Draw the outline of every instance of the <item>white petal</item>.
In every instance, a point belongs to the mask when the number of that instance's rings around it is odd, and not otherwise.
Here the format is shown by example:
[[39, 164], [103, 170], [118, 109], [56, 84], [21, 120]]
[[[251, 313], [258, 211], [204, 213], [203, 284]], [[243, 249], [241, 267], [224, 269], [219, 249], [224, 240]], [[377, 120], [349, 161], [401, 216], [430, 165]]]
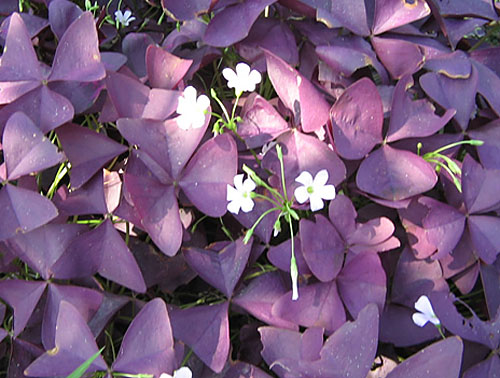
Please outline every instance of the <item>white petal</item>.
[[183, 96], [187, 102], [188, 102], [192, 105], [190, 106], [195, 106], [196, 104], [196, 99], [197, 93], [196, 89], [192, 86], [189, 86], [185, 88], [183, 92]]
[[261, 73], [256, 70], [252, 70], [250, 73], [249, 78], [250, 81], [255, 85], [260, 83], [262, 79]]
[[295, 199], [296, 199], [298, 203], [302, 204], [306, 202], [309, 198], [309, 194], [306, 186], [300, 186], [296, 188], [294, 192]]
[[241, 210], [246, 213], [247, 213], [253, 210], [254, 206], [254, 201], [249, 197], [245, 197], [240, 200]]
[[430, 322], [437, 326], [438, 325], [440, 324], [440, 320], [437, 318], [438, 317], [434, 315], [434, 316], [429, 319]]
[[314, 194], [316, 194], [323, 199], [328, 200], [332, 200], [336, 197], [335, 189], [334, 185], [326, 185], [318, 188], [314, 188]]
[[162, 373], [159, 378], [172, 378], [174, 377], [166, 373]]
[[236, 199], [228, 203], [227, 208], [228, 211], [234, 214], [238, 214], [241, 206], [239, 200], [236, 200]]
[[174, 372], [174, 378], [192, 378], [192, 371], [187, 367], [181, 367], [181, 368], [175, 371]]
[[245, 192], [251, 192], [255, 190], [256, 186], [255, 182], [250, 178], [248, 178], [244, 181], [243, 186], [243, 188]]
[[422, 327], [429, 321], [428, 317], [421, 313], [415, 313], [412, 315], [412, 319], [413, 321], [417, 326]]
[[202, 112], [196, 112], [192, 114], [191, 115], [191, 127], [195, 129], [200, 128], [205, 124], [205, 114]]
[[123, 15], [125, 19], [129, 19], [129, 18], [132, 14], [132, 12], [131, 11], [127, 9], [124, 13]]
[[320, 196], [316, 193], [312, 193], [310, 196], [310, 207], [312, 212], [320, 210], [324, 207], [324, 203]]
[[243, 182], [244, 174], [236, 174], [233, 180], [234, 184], [235, 187], [238, 192], [243, 193], [244, 191]]
[[222, 74], [227, 81], [228, 81], [228, 87], [233, 88], [234, 86], [234, 84], [229, 85], [231, 83], [235, 83], [233, 82], [237, 80], [237, 75], [235, 71], [230, 68], [226, 68], [222, 70]]
[[434, 311], [432, 307], [431, 303], [428, 297], [424, 295], [421, 295], [417, 301], [414, 306], [416, 310], [420, 311], [420, 312], [429, 316], [433, 316], [434, 315]]
[[208, 97], [205, 95], [200, 95], [197, 100], [197, 108], [202, 111], [204, 111], [208, 109], [210, 105], [210, 101]]
[[181, 129], [186, 130], [190, 129], [191, 125], [191, 118], [185, 115], [180, 115], [179, 117], [175, 118], [177, 124]]
[[311, 174], [307, 171], [302, 171], [299, 176], [295, 179], [295, 181], [300, 183], [307, 187], [310, 186], [312, 186], [313, 182], [313, 178]]
[[231, 185], [227, 184], [227, 194], [226, 199], [229, 201], [233, 201], [240, 197], [240, 193], [233, 187]]
[[241, 62], [237, 64], [235, 68], [236, 70], [236, 74], [240, 80], [246, 80], [248, 77], [250, 73], [250, 66], [247, 64], [243, 62]]
[[327, 183], [329, 176], [328, 172], [326, 169], [322, 169], [315, 175], [314, 180], [314, 185], [313, 183], [314, 188], [323, 186]]

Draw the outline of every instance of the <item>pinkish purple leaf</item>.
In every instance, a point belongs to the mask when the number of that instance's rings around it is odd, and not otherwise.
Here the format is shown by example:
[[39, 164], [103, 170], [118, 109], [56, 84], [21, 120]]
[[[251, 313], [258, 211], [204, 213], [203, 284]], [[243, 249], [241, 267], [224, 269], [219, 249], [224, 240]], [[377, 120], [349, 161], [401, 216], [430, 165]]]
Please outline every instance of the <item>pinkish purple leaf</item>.
[[7, 184], [0, 191], [0, 212], [2, 216], [0, 219], [0, 241], [9, 238], [19, 233], [26, 233], [47, 223], [53, 219], [58, 215], [58, 211], [51, 201], [36, 192]]
[[234, 289], [246, 267], [252, 246], [252, 243], [243, 244], [242, 238], [238, 239], [219, 251], [211, 249], [203, 249], [191, 247], [185, 248], [183, 250], [185, 258], [190, 267], [198, 273], [200, 277], [211, 285], [223, 292], [227, 297], [231, 297]]
[[429, 96], [445, 109], [456, 109], [455, 119], [463, 130], [467, 129], [469, 123], [475, 109], [475, 99], [477, 90], [478, 80], [477, 70], [473, 68], [469, 78], [451, 78], [439, 73], [428, 72], [420, 77], [419, 81], [422, 88], [426, 93]]
[[10, 249], [33, 269], [41, 275], [43, 279], [48, 280], [51, 276], [51, 268], [64, 252], [71, 242], [71, 241], [88, 228], [84, 225], [70, 224], [47, 224], [28, 233], [16, 235], [6, 242]]
[[236, 145], [232, 136], [226, 133], [215, 137], [209, 140], [202, 145], [195, 154], [185, 168], [179, 181], [179, 186], [181, 187], [188, 198], [200, 211], [212, 217], [218, 217], [224, 215], [227, 210], [227, 202], [226, 193], [228, 184], [232, 184], [237, 171], [237, 152]]
[[309, 327], [321, 327], [325, 329], [327, 333], [331, 333], [340, 327], [346, 320], [346, 315], [340, 298], [337, 289], [336, 281], [331, 281], [327, 283], [317, 283], [299, 287], [299, 296], [298, 300], [292, 300], [292, 295], [291, 291], [283, 295], [273, 306], [272, 313], [279, 317], [302, 326]]
[[410, 75], [418, 71], [423, 65], [425, 61], [425, 58], [418, 45], [411, 42], [400, 39], [392, 38], [373, 37], [371, 41], [374, 49], [378, 56], [393, 78], [399, 80], [405, 75]]
[[497, 354], [492, 354], [486, 358], [487, 359], [479, 363], [466, 370], [462, 378], [494, 378], [499, 374], [497, 374], [500, 369], [500, 358]]
[[59, 128], [57, 132], [58, 137], [71, 164], [71, 186], [75, 189], [79, 188], [85, 183], [110, 160], [127, 150], [126, 146], [121, 145], [102, 134], [97, 133], [89, 129], [73, 124], [68, 124]]
[[64, 33], [67, 29], [83, 12], [81, 8], [78, 5], [67, 0], [54, 0], [49, 3], [48, 10], [51, 29], [59, 41], [63, 37]]
[[61, 214], [68, 215], [104, 214], [108, 213], [104, 193], [103, 175], [99, 171], [92, 179], [79, 188], [68, 193], [68, 189], [64, 186], [60, 187], [57, 191], [57, 193], [53, 200], [58, 209]]
[[335, 227], [343, 238], [346, 239], [356, 228], [356, 224], [355, 220], [357, 216], [357, 213], [351, 201], [348, 196], [342, 195], [338, 195], [335, 199], [330, 202], [329, 211], [329, 218], [331, 222]]
[[[56, 324], [55, 341], [55, 347], [45, 353], [34, 361], [31, 365], [26, 368], [25, 372], [26, 376], [42, 377], [65, 376], [70, 374], [74, 370], [99, 351], [95, 342], [94, 337], [87, 325], [86, 321], [75, 307], [70, 303], [66, 301], [62, 301], [59, 307]], [[107, 366], [100, 354], [90, 366], [87, 371], [90, 373], [100, 370], [107, 370]]]
[[464, 202], [469, 213], [478, 213], [487, 212], [497, 208], [500, 203], [500, 197], [496, 191], [500, 186], [500, 170], [496, 169], [485, 169], [468, 154], [464, 158], [462, 169], [462, 185]]
[[51, 73], [48, 78], [49, 81], [70, 81], [87, 82], [96, 81], [104, 78], [106, 74], [104, 67], [100, 59], [99, 45], [96, 27], [93, 15], [89, 12], [85, 12], [74, 21], [68, 28], [59, 42], [53, 62]]
[[373, 30], [373, 34], [380, 34], [384, 32], [413, 22], [423, 18], [430, 14], [430, 9], [426, 2], [406, 0], [379, 0], [375, 2], [375, 11], [372, 30]]
[[192, 63], [192, 60], [180, 58], [154, 45], [150, 45], [146, 51], [146, 66], [150, 85], [155, 88], [172, 89], [176, 87], [185, 75]]
[[211, 20], [206, 30], [203, 40], [207, 45], [219, 47], [224, 47], [229, 46], [244, 39], [248, 34], [253, 24], [263, 10], [277, 0], [245, 0], [228, 6], [216, 14]]
[[[51, 283], [48, 286], [48, 293], [45, 305], [41, 335], [43, 345], [47, 351], [57, 346], [58, 336], [58, 315], [60, 311], [60, 306], [62, 302], [68, 302], [76, 308], [84, 323], [89, 321], [97, 311], [102, 302], [103, 295], [98, 291], [83, 287], [75, 286], [64, 286]], [[59, 328], [63, 334], [67, 333], [71, 333], [71, 327], [64, 324], [63, 329]], [[94, 336], [86, 339], [82, 338], [81, 342], [90, 342]]]
[[323, 97], [309, 80], [302, 75], [280, 58], [267, 50], [265, 52], [268, 74], [274, 88], [285, 105], [292, 112], [296, 123], [301, 125], [303, 131], [307, 133], [318, 130], [322, 126], [327, 123], [329, 115], [329, 105]]
[[418, 201], [430, 210], [422, 220], [422, 224], [426, 232], [426, 240], [437, 248], [437, 252], [432, 259], [439, 259], [452, 251], [459, 241], [463, 232], [465, 225], [465, 215], [454, 208], [446, 204], [429, 197], [421, 197]]
[[365, 252], [357, 255], [350, 259], [343, 268], [337, 278], [338, 289], [341, 297], [349, 312], [353, 317], [357, 317], [360, 311], [369, 303], [375, 303], [378, 307], [381, 313], [384, 307], [387, 288], [386, 283], [387, 278], [379, 257], [377, 253], [369, 252]]
[[135, 317], [124, 335], [120, 350], [112, 366], [113, 372], [118, 372], [132, 374], [152, 374], [156, 377], [164, 373], [172, 373], [176, 365], [174, 349], [174, 343], [170, 321], [166, 306], [161, 298], [155, 298], [147, 303]]
[[141, 220], [141, 226], [146, 231], [162, 252], [169, 256], [175, 255], [179, 249], [182, 239], [182, 225], [180, 221], [178, 205], [174, 187], [170, 185], [164, 185], [154, 178], [150, 172], [143, 164], [142, 173], [131, 173], [128, 169], [124, 177], [124, 183], [132, 201], [133, 206], [140, 216]]
[[57, 147], [51, 143], [33, 123], [27, 116], [19, 112], [13, 114], [5, 126], [2, 141], [4, 158], [7, 168], [8, 180], [14, 180], [22, 176], [35, 172], [41, 171], [63, 161], [63, 155], [57, 151]]
[[176, 20], [184, 21], [188, 21], [194, 19], [199, 15], [206, 12], [210, 8], [211, 4], [211, 0], [197, 0], [185, 2], [181, 2], [174, 0], [161, 0], [161, 4], [164, 10]]
[[229, 334], [228, 311], [228, 301], [220, 304], [194, 307], [183, 310], [175, 309], [170, 312], [171, 322], [172, 327], [175, 338], [180, 340], [189, 345], [197, 356], [216, 373], [221, 372], [229, 356], [230, 343]]
[[364, 78], [359, 80], [345, 90], [332, 107], [330, 111], [330, 115], [335, 143], [336, 151], [344, 158], [353, 160], [362, 158], [371, 151], [374, 146], [382, 141], [382, 131], [383, 117], [382, 102], [376, 87], [370, 79]]
[[42, 85], [38, 87], [11, 103], [0, 109], [0, 129], [13, 113], [20, 111], [27, 115], [44, 134], [73, 119], [74, 113], [74, 108], [70, 101], [65, 97], [49, 88], [49, 86]]
[[148, 101], [150, 90], [147, 86], [143, 84], [137, 79], [121, 73], [108, 73], [105, 82], [109, 97], [116, 111], [118, 118], [124, 118], [128, 117], [133, 118], [140, 118]]
[[402, 150], [395, 149], [386, 144], [373, 152], [361, 163], [356, 178], [356, 183], [361, 190], [379, 197], [392, 201], [399, 201], [427, 191], [433, 188], [437, 181], [437, 177], [434, 170], [431, 165], [420, 157], [410, 152]]
[[[284, 271], [290, 272], [291, 246], [291, 239], [287, 239], [287, 240], [280, 244], [276, 246], [271, 246], [268, 251], [267, 256], [270, 262], [275, 266]], [[298, 235], [294, 239], [294, 252], [296, 259], [299, 274], [302, 275], [312, 274], [306, 262], [302, 252], [301, 241]]]
[[423, 137], [431, 135], [435, 133], [447, 124], [455, 114], [455, 109], [447, 109], [444, 115], [441, 117], [435, 114], [435, 108], [428, 100], [422, 99], [413, 101], [408, 93], [408, 89], [413, 86], [413, 80], [411, 76], [406, 76], [398, 81], [394, 90], [392, 104], [392, 110], [389, 128], [387, 134], [387, 141], [391, 142], [406, 138], [415, 137]]
[[30, 318], [36, 306], [46, 287], [46, 282], [40, 281], [8, 280], [0, 281], [0, 296], [14, 311], [14, 318], [13, 337], [17, 337], [24, 329]]
[[500, 166], [500, 120], [497, 119], [478, 129], [469, 131], [468, 134], [471, 138], [483, 141], [485, 143], [477, 149], [480, 160], [484, 168], [489, 169], [498, 169]]
[[372, 219], [365, 223], [361, 224], [361, 223], [356, 226], [356, 230], [351, 233], [347, 238], [348, 244], [359, 244], [369, 246], [379, 244], [387, 240], [393, 235], [395, 228], [393, 222], [386, 217], [379, 217], [381, 218]]
[[400, 364], [388, 374], [387, 378], [413, 378], [422, 377], [422, 372], [432, 372], [432, 375], [438, 376], [444, 378], [454, 378], [459, 376], [462, 359], [463, 344], [460, 338], [456, 337], [451, 337], [435, 343], [426, 348], [421, 350]]
[[154, 45], [156, 43], [152, 36], [154, 33], [134, 32], [129, 32], [124, 36], [122, 43], [122, 51], [127, 57], [127, 65], [134, 74], [141, 79], [146, 77], [147, 73], [145, 58], [147, 49], [150, 45]]
[[272, 311], [273, 304], [288, 291], [284, 286], [281, 276], [276, 272], [271, 272], [259, 276], [254, 279], [232, 299], [232, 303], [236, 304], [258, 319], [268, 324], [282, 328], [297, 330], [298, 326], [277, 316]]
[[473, 244], [479, 257], [488, 264], [493, 264], [497, 256], [500, 252], [500, 218], [498, 217], [483, 215], [472, 215], [474, 216], [469, 216], [467, 224]]
[[333, 280], [340, 271], [344, 258], [344, 244], [339, 234], [326, 217], [319, 215], [315, 215], [315, 222], [304, 219], [299, 222], [299, 229], [302, 247], [302, 253], [307, 264], [311, 271], [320, 281], [325, 282]]
[[500, 95], [496, 89], [497, 89], [500, 84], [500, 79], [498, 76], [498, 74], [485, 65], [476, 61], [471, 60], [472, 64], [478, 72], [478, 87], [477, 89], [480, 94], [483, 95], [490, 105], [494, 112], [498, 115], [500, 114]]
[[238, 124], [238, 134], [244, 139], [247, 148], [254, 148], [259, 147], [275, 138], [282, 133], [288, 130], [288, 124], [281, 116], [275, 108], [265, 99], [256, 93], [251, 93], [246, 99], [240, 115], [242, 119]]

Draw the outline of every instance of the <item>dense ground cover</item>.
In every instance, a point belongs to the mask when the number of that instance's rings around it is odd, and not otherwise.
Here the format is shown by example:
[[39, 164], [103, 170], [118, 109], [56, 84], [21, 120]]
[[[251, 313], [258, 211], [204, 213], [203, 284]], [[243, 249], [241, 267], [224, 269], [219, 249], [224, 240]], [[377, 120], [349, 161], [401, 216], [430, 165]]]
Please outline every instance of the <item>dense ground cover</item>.
[[499, 5], [491, 0], [161, 0], [131, 1], [4, 0], [0, 4], [2, 53], [0, 63], [1, 188], [0, 193], [0, 368], [9, 377], [66, 377], [80, 367], [74, 375], [129, 377], [228, 377], [497, 377], [500, 370], [500, 93]]

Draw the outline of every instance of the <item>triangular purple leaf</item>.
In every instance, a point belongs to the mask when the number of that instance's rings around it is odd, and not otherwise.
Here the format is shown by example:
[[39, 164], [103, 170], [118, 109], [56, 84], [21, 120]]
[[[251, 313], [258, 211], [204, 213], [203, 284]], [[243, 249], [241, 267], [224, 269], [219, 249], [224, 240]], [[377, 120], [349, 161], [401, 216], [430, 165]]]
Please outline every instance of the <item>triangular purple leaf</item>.
[[414, 3], [405, 1], [395, 0], [379, 0], [375, 2], [375, 11], [372, 30], [373, 30], [373, 34], [380, 34], [384, 32], [398, 27], [404, 25], [409, 24], [415, 21], [423, 18], [430, 14], [430, 9], [426, 2], [418, 2]]
[[14, 180], [22, 176], [35, 172], [41, 171], [63, 161], [63, 154], [59, 153], [56, 146], [51, 143], [33, 123], [27, 116], [19, 112], [13, 114], [9, 119], [4, 129], [2, 141], [4, 158], [7, 168], [8, 180]]
[[180, 2], [176, 0], [161, 0], [161, 4], [164, 10], [176, 20], [187, 21], [194, 19], [199, 15], [205, 12], [210, 8], [211, 4], [211, 0], [197, 0], [186, 2]]
[[104, 67], [100, 60], [99, 43], [94, 18], [91, 12], [85, 12], [74, 21], [68, 28], [59, 42], [53, 62], [52, 70], [48, 80], [51, 81], [72, 81], [87, 82], [96, 81], [104, 78], [106, 74]]
[[462, 169], [462, 185], [464, 202], [469, 213], [481, 213], [490, 211], [498, 207], [500, 203], [500, 198], [496, 189], [500, 187], [500, 170], [485, 169], [468, 154], [464, 158]]
[[380, 60], [391, 74], [392, 78], [396, 79], [400, 79], [405, 75], [411, 75], [420, 69], [426, 60], [419, 46], [411, 42], [400, 39], [390, 38], [372, 37], [372, 44], [376, 53]]
[[220, 251], [190, 247], [183, 249], [184, 255], [186, 260], [192, 269], [196, 271], [204, 280], [224, 293], [227, 297], [231, 297], [234, 289], [244, 270], [250, 254], [252, 243], [243, 244], [242, 238], [239, 239], [225, 247]]
[[365, 78], [358, 81], [346, 89], [330, 110], [330, 115], [335, 143], [336, 151], [344, 158], [353, 160], [362, 158], [371, 151], [374, 146], [382, 141], [382, 133], [383, 115], [382, 102], [376, 87], [370, 79]]
[[[55, 341], [55, 347], [45, 353], [34, 361], [25, 371], [26, 376], [42, 377], [65, 376], [69, 374], [92, 356], [98, 352], [98, 348], [85, 320], [75, 307], [68, 302], [62, 301], [59, 307], [56, 324]], [[107, 366], [100, 354], [95, 361], [92, 363], [87, 371], [90, 373], [100, 370], [107, 370]]]
[[8, 280], [0, 281], [0, 297], [14, 309], [14, 319], [13, 336], [16, 337], [23, 331], [47, 285], [44, 281], [40, 281]]
[[484, 143], [478, 150], [478, 154], [483, 167], [487, 169], [497, 169], [500, 165], [500, 120], [497, 119], [476, 130], [470, 131], [467, 133], [471, 138], [483, 141]]
[[133, 374], [152, 374], [156, 377], [164, 373], [172, 373], [176, 365], [174, 349], [174, 343], [170, 321], [166, 306], [162, 299], [156, 298], [147, 303], [135, 317], [124, 336], [119, 352], [112, 366], [112, 371]]
[[183, 310], [174, 309], [171, 313], [171, 324], [175, 338], [181, 340], [191, 347], [195, 354], [216, 373], [222, 370], [229, 356], [230, 341], [229, 336], [228, 309], [229, 302], [225, 302], [217, 305], [199, 306]]
[[77, 5], [67, 0], [54, 0], [49, 3], [48, 9], [50, 26], [53, 32], [60, 41], [64, 34], [64, 33], [68, 28], [83, 12], [81, 8]]
[[476, 215], [472, 216], [469, 216], [467, 224], [473, 244], [479, 257], [488, 264], [492, 264], [500, 252], [500, 234], [498, 230], [500, 230], [500, 218], [498, 217], [482, 215]]
[[437, 181], [437, 177], [435, 172], [431, 165], [420, 157], [408, 151], [394, 149], [388, 145], [384, 145], [370, 154], [360, 165], [356, 178], [356, 182], [359, 188], [366, 192], [391, 201], [399, 201], [427, 191], [433, 188]]
[[215, 137], [204, 143], [198, 150], [185, 168], [179, 181], [179, 185], [192, 203], [202, 212], [212, 217], [218, 217], [224, 215], [227, 210], [227, 200], [226, 196], [227, 186], [233, 183], [233, 180], [237, 172], [237, 153], [236, 144], [232, 136], [226, 133]]
[[106, 136], [95, 132], [87, 128], [81, 127], [74, 124], [67, 124], [57, 130], [58, 137], [71, 164], [71, 184], [73, 189], [77, 189], [85, 183], [110, 160], [127, 150], [126, 146], [119, 144]]
[[185, 75], [192, 63], [192, 60], [180, 58], [154, 45], [150, 45], [146, 51], [146, 66], [150, 85], [155, 88], [172, 89], [176, 87]]
[[2, 216], [0, 220], [0, 240], [6, 239], [20, 233], [26, 233], [49, 222], [58, 215], [58, 211], [51, 201], [35, 192], [8, 184], [0, 190], [0, 212]]

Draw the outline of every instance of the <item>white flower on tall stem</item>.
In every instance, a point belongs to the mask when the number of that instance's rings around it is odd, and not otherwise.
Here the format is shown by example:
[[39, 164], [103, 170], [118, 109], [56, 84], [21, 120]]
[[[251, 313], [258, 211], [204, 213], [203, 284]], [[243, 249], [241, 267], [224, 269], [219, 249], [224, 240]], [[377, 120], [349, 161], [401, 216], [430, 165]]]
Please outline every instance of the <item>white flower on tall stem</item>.
[[181, 129], [186, 130], [193, 128], [201, 128], [205, 123], [205, 116], [210, 105], [210, 99], [205, 95], [201, 95], [197, 98], [197, 92], [195, 88], [191, 86], [185, 88], [181, 97], [179, 97], [178, 104], [176, 111], [179, 115], [176, 119], [178, 125]]
[[173, 376], [166, 373], [162, 373], [159, 378], [192, 378], [192, 371], [189, 369], [190, 368], [185, 366], [178, 369], [173, 372]]
[[131, 11], [127, 9], [123, 14], [121, 10], [117, 10], [114, 14], [115, 14], [115, 21], [119, 24], [123, 25], [124, 27], [129, 26], [130, 22], [134, 21], [136, 18], [132, 16], [132, 12]]
[[327, 169], [323, 169], [318, 172], [313, 179], [312, 175], [308, 171], [304, 171], [294, 180], [302, 185], [302, 186], [297, 187], [294, 192], [295, 197], [298, 203], [302, 204], [309, 200], [311, 211], [316, 211], [321, 209], [325, 206], [323, 200], [333, 200], [336, 194], [334, 185], [326, 184], [329, 177]]
[[428, 297], [422, 294], [417, 301], [414, 306], [417, 312], [412, 315], [412, 319], [415, 324], [420, 327], [425, 326], [429, 321], [436, 326], [440, 326], [440, 321], [434, 312], [430, 301]]
[[228, 82], [228, 87], [235, 89], [236, 96], [239, 97], [242, 93], [246, 91], [251, 92], [255, 90], [257, 84], [260, 83], [262, 78], [260, 73], [256, 70], [251, 70], [249, 65], [245, 63], [241, 62], [236, 65], [235, 71], [230, 68], [223, 69], [222, 74]]
[[227, 206], [228, 211], [234, 214], [238, 214], [240, 209], [246, 213], [252, 211], [254, 206], [254, 203], [251, 197], [251, 193], [256, 187], [255, 182], [251, 178], [247, 178], [244, 182], [243, 180], [244, 174], [239, 174], [234, 177], [234, 187], [228, 184], [227, 187], [227, 200], [230, 201]]

